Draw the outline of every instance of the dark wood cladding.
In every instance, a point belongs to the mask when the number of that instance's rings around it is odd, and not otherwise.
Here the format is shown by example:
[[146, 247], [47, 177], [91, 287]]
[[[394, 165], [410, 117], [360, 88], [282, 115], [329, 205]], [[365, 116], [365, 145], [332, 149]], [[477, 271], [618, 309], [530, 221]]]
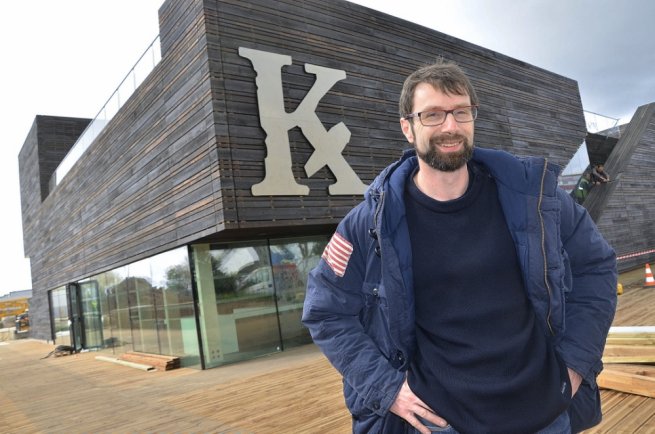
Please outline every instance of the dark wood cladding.
[[480, 113], [476, 125], [476, 145], [508, 150], [520, 155], [540, 155], [564, 166], [585, 138], [586, 130], [576, 82], [522, 62], [426, 28], [348, 2], [298, 1], [277, 1], [274, 10], [269, 1], [206, 1], [208, 47], [210, 54], [212, 87], [218, 123], [225, 122], [227, 127], [217, 134], [218, 152], [227, 227], [266, 227], [313, 223], [336, 223], [361, 197], [328, 196], [327, 187], [336, 180], [326, 167], [308, 179], [302, 167], [314, 150], [299, 130], [289, 132], [294, 161], [294, 174], [298, 182], [310, 187], [310, 195], [301, 197], [253, 197], [249, 188], [263, 179], [266, 133], [258, 126], [256, 74], [249, 60], [238, 55], [238, 48], [242, 47], [292, 56], [293, 64], [283, 68], [286, 111], [291, 112], [298, 106], [313, 84], [313, 76], [304, 72], [303, 67], [307, 63], [346, 71], [347, 78], [338, 82], [322, 100], [317, 111], [327, 130], [338, 122], [344, 122], [353, 135], [342, 154], [364, 182], [369, 184], [383, 167], [399, 157], [401, 150], [408, 146], [399, 129], [398, 99], [404, 78], [417, 67], [431, 62], [438, 56], [455, 61], [470, 74], [481, 99]]
[[[89, 124], [90, 119], [38, 115], [35, 119], [30, 132], [19, 156], [19, 164], [26, 170], [38, 170], [38, 176], [35, 171], [29, 179], [33, 182], [38, 181], [38, 187], [35, 185], [23, 190], [22, 196], [27, 204], [36, 204], [45, 199], [49, 192], [49, 183], [53, 174], [76, 141]], [[30, 195], [36, 195], [33, 197], [39, 201], [30, 201]], [[31, 152], [31, 156], [26, 155]]]
[[[19, 162], [21, 205], [24, 225], [31, 227], [34, 219], [38, 217], [38, 212], [42, 203], [49, 194], [49, 186], [50, 180], [58, 166], [76, 141], [89, 124], [90, 119], [48, 116], [38, 115], [35, 119], [27, 138], [19, 154]], [[31, 231], [24, 231], [25, 246], [34, 245]]]
[[[647, 252], [655, 248], [655, 188], [653, 188], [653, 176], [655, 165], [655, 102], [638, 108], [631, 121], [623, 131], [620, 138], [614, 147], [605, 164], [605, 169], [614, 181], [593, 188], [584, 205], [597, 220], [598, 227], [608, 241], [615, 249], [619, 257], [642, 252]], [[648, 261], [655, 261], [655, 253], [647, 253], [619, 260], [619, 270], [626, 270], [639, 266]]]
[[328, 196], [328, 186], [336, 181], [331, 171], [325, 167], [309, 178], [303, 168], [314, 149], [297, 127], [288, 132], [296, 181], [311, 188], [307, 196], [253, 196], [250, 188], [264, 178], [265, 134], [259, 124], [255, 72], [249, 60], [238, 55], [239, 46], [291, 56], [294, 64], [282, 69], [286, 110], [293, 111], [311, 88], [315, 78], [304, 70], [305, 63], [346, 71], [347, 78], [335, 84], [321, 100], [316, 112], [327, 130], [342, 121], [352, 134], [342, 154], [366, 184], [408, 146], [399, 129], [397, 103], [403, 80], [412, 70], [441, 56], [458, 62], [471, 76], [482, 101], [476, 128], [477, 145], [508, 150], [521, 155], [541, 155], [563, 166], [583, 141], [586, 130], [576, 81], [417, 25], [345, 1], [299, 0], [270, 1], [258, 0], [167, 0], [159, 10], [162, 59], [59, 185], [41, 202], [32, 200], [36, 183], [31, 147], [25, 147], [21, 156], [21, 183], [25, 198], [23, 211], [26, 253], [31, 259], [35, 297], [45, 297], [43, 291], [201, 239], [236, 237], [241, 233], [260, 236], [301, 233], [307, 228], [333, 227], [362, 197], [358, 196]]

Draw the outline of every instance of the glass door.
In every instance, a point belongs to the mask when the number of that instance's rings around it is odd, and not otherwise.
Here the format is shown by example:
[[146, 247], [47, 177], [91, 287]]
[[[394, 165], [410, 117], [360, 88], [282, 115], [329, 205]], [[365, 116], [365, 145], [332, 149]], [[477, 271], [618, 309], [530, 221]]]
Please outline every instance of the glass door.
[[85, 281], [66, 284], [66, 295], [68, 307], [68, 319], [70, 330], [70, 345], [78, 352], [83, 349], [97, 348], [102, 347], [102, 325], [97, 281], [92, 280]]
[[71, 345], [75, 350], [77, 352], [84, 348], [84, 338], [82, 330], [83, 330], [80, 299], [80, 286], [76, 283], [70, 283], [66, 285], [66, 295], [68, 303], [68, 312], [70, 332], [70, 339]]
[[100, 348], [103, 346], [103, 336], [98, 283], [95, 279], [79, 282], [78, 286], [79, 292], [78, 296], [81, 309], [80, 315], [82, 319], [83, 344], [85, 349]]
[[51, 335], [54, 342], [58, 345], [66, 345], [71, 346], [70, 331], [70, 326], [68, 302], [66, 286], [63, 286], [49, 292], [50, 302], [51, 324]]

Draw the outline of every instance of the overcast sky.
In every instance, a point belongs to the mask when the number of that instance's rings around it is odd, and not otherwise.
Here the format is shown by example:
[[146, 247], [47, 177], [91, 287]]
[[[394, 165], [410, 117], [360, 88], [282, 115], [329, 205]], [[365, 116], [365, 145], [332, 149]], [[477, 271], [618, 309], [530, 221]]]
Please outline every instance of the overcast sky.
[[[23, 254], [18, 168], [18, 154], [37, 114], [93, 118], [138, 58], [158, 33], [158, 9], [163, 0], [32, 0], [0, 2], [0, 56], [3, 60], [1, 69], [0, 136], [2, 140], [0, 167], [4, 184], [2, 191], [4, 246], [0, 266], [0, 294], [31, 287], [29, 264]], [[605, 0], [460, 0], [440, 1], [356, 0], [355, 2], [428, 27], [576, 80], [585, 110], [628, 121], [638, 106], [655, 101], [655, 39], [652, 34], [655, 23], [655, 2], [648, 0], [615, 1]]]

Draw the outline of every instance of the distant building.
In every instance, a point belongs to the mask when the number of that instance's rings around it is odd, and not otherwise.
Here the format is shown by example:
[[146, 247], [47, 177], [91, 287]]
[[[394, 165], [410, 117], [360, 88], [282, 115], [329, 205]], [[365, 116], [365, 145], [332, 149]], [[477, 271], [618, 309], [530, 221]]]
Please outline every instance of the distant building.
[[19, 290], [15, 291], [12, 291], [7, 294], [0, 296], [0, 302], [3, 301], [13, 300], [16, 299], [25, 298], [29, 299], [32, 295], [32, 290]]
[[17, 291], [13, 291], [0, 297], [0, 329], [14, 327], [15, 323], [16, 315], [22, 314], [29, 309], [29, 301], [32, 294], [32, 290], [21, 290]]

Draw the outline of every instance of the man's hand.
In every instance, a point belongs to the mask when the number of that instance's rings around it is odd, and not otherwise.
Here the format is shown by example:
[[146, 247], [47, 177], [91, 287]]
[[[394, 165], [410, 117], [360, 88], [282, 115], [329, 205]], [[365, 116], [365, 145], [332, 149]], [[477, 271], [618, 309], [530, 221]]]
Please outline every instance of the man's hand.
[[572, 397], [576, 394], [582, 381], [582, 379], [581, 375], [569, 368], [567, 368], [572, 390]]
[[406, 379], [405, 380], [393, 404], [389, 410], [404, 419], [423, 434], [429, 434], [432, 432], [418, 420], [416, 416], [419, 416], [425, 420], [441, 427], [445, 427], [449, 424], [439, 416], [416, 396], [411, 390]]

